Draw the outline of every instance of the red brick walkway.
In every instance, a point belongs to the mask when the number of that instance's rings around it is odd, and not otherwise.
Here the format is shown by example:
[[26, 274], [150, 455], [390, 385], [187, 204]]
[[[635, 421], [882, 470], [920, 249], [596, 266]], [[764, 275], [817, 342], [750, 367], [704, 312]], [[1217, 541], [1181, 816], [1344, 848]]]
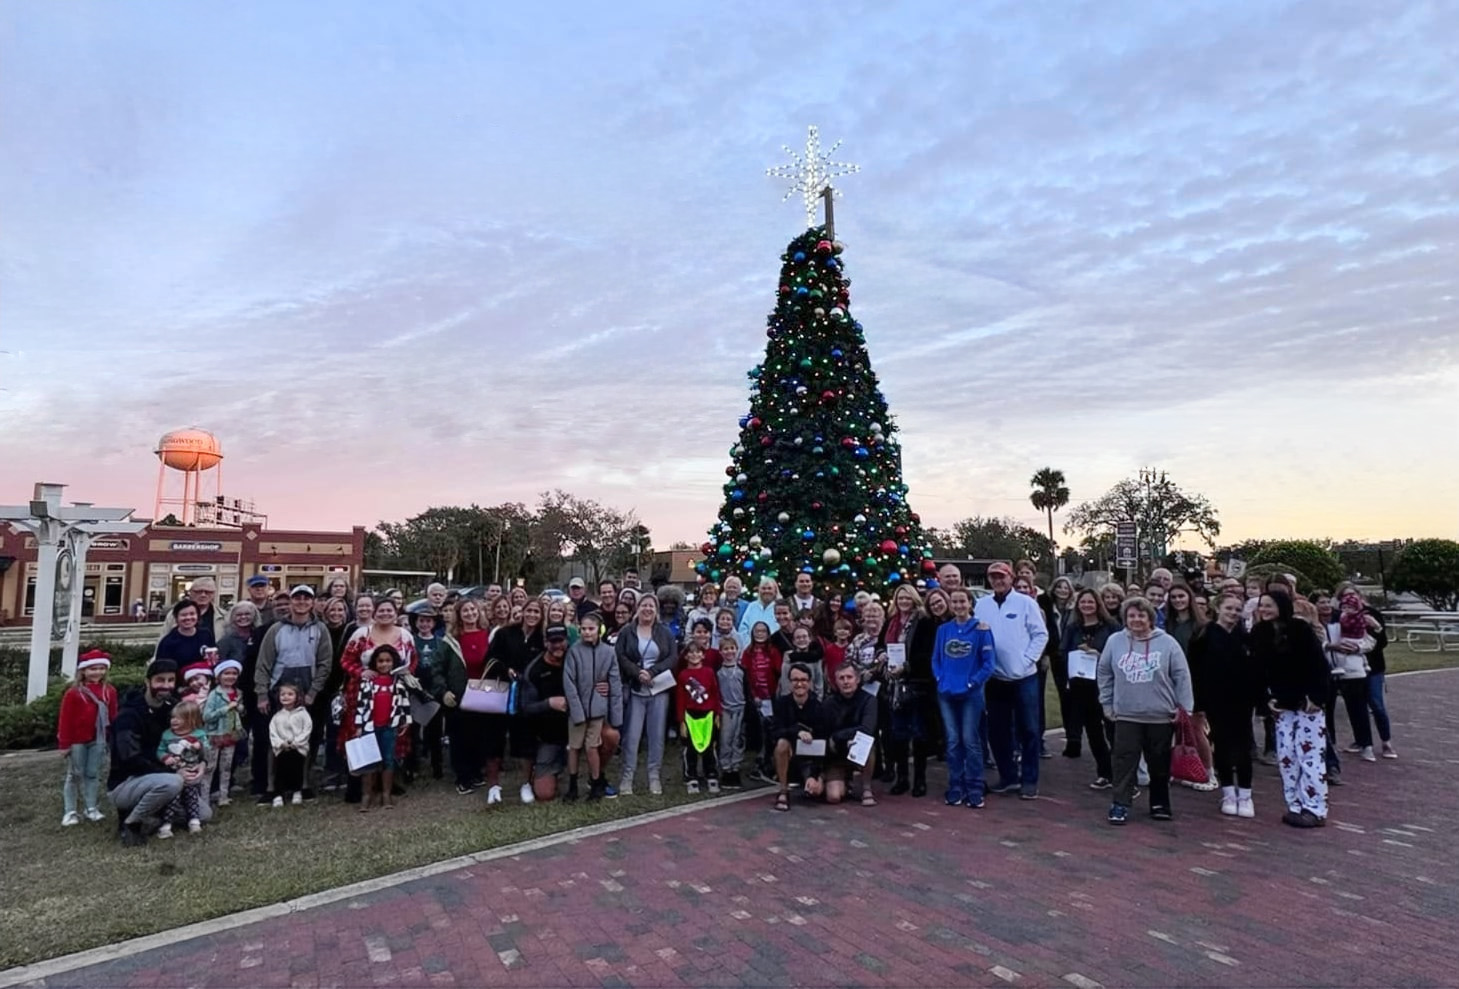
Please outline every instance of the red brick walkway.
[[1452, 823], [1459, 818], [1459, 671], [1390, 680], [1390, 701], [1402, 760], [1369, 765], [1350, 760], [1326, 830], [1303, 833], [1281, 826], [1275, 769], [1259, 769], [1257, 821], [1221, 818], [1212, 795], [1177, 790], [1175, 822], [1158, 826], [1140, 814], [1122, 831], [1102, 823], [1107, 797], [1087, 790], [1089, 766], [1047, 761], [1043, 798], [1033, 803], [991, 796], [984, 811], [946, 808], [936, 799], [884, 799], [877, 809], [800, 806], [778, 815], [759, 799], [537, 851], [46, 980], [46, 986], [529, 986], [992, 985], [1123, 986], [1454, 985], [1459, 979], [1459, 857]]

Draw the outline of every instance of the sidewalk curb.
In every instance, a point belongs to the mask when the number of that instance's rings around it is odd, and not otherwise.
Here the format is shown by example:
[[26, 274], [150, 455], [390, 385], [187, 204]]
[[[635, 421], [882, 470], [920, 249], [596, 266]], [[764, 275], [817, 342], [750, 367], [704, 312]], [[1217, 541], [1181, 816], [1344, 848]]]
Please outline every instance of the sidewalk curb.
[[250, 909], [172, 929], [0, 971], [0, 989], [11, 986], [44, 985], [44, 981], [65, 973], [130, 957], [144, 952], [244, 927], [255, 923], [375, 893], [421, 879], [543, 849], [655, 823], [765, 796], [774, 789], [766, 786], [731, 795], [721, 795], [713, 800], [687, 804], [606, 822], [449, 859], [269, 905]]

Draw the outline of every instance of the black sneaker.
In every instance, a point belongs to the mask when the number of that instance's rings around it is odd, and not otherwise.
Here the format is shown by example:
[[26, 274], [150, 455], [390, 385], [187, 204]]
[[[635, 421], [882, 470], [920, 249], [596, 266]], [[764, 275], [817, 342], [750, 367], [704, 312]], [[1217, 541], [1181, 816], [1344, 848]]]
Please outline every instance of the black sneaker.
[[306, 788], [302, 790], [302, 799], [307, 801], [316, 799], [316, 794], [313, 788]]
[[140, 847], [146, 844], [147, 838], [140, 824], [124, 824], [119, 833], [121, 844], [125, 847]]
[[1102, 776], [1097, 778], [1089, 784], [1090, 788], [1094, 790], [1103, 790], [1112, 788], [1112, 782], [1107, 778]]
[[1107, 822], [1113, 825], [1125, 825], [1128, 820], [1128, 807], [1120, 804], [1112, 804], [1107, 815]]
[[1155, 820], [1160, 821], [1167, 821], [1172, 820], [1173, 816], [1171, 809], [1168, 806], [1158, 805], [1150, 808], [1150, 817]]
[[260, 806], [272, 806], [273, 795], [265, 792], [264, 794], [258, 795], [255, 800], [255, 805]]
[[1019, 794], [1020, 799], [1025, 800], [1036, 800], [1038, 797], [1038, 786], [1028, 785], [1020, 787]]
[[474, 792], [474, 787], [464, 783], [458, 783], [455, 788], [457, 795], [468, 795]]
[[997, 794], [1008, 794], [1017, 793], [1022, 790], [1022, 784], [1019, 782], [1008, 782], [1000, 780], [992, 786], [987, 788], [987, 792]]

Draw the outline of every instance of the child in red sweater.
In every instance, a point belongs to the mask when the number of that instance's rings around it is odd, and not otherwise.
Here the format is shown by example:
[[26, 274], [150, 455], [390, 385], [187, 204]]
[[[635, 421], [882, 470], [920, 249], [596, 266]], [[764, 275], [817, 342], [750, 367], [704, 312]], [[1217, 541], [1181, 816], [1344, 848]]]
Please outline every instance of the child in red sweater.
[[705, 664], [705, 649], [698, 640], [689, 643], [680, 654], [684, 664], [676, 674], [675, 709], [683, 743], [682, 762], [687, 792], [697, 794], [706, 785], [710, 793], [719, 793], [716, 739], [722, 716], [722, 708], [717, 673]]
[[118, 694], [107, 681], [111, 663], [109, 655], [99, 650], [90, 650], [79, 657], [73, 685], [64, 694], [61, 702], [57, 727], [58, 747], [67, 760], [63, 791], [64, 810], [62, 827], [78, 825], [77, 800], [78, 779], [85, 806], [85, 817], [91, 821], [101, 821], [104, 816], [98, 807], [100, 768], [107, 749], [109, 728], [118, 713]]
[[745, 669], [749, 690], [748, 706], [754, 709], [758, 716], [749, 718], [746, 727], [757, 726], [761, 751], [759, 762], [753, 774], [754, 778], [769, 782], [775, 781], [773, 756], [775, 741], [773, 729], [773, 701], [778, 688], [782, 663], [779, 651], [771, 644], [769, 626], [764, 622], [756, 622], [751, 629], [750, 642], [742, 654], [741, 665]]

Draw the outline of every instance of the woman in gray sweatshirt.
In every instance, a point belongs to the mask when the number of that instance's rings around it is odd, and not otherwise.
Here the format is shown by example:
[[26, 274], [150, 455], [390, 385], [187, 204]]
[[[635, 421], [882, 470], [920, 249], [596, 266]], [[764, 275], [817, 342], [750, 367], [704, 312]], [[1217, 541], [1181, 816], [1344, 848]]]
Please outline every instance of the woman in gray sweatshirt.
[[1157, 820], [1171, 820], [1169, 777], [1173, 731], [1172, 724], [1178, 709], [1190, 710], [1194, 702], [1190, 675], [1185, 655], [1174, 637], [1157, 628], [1154, 607], [1143, 597], [1131, 597], [1121, 606], [1126, 628], [1111, 635], [1102, 652], [1096, 669], [1100, 702], [1106, 717], [1115, 723], [1113, 750], [1114, 792], [1108, 819], [1111, 824], [1125, 824], [1133, 798], [1140, 758], [1143, 754], [1150, 776], [1150, 815]]

